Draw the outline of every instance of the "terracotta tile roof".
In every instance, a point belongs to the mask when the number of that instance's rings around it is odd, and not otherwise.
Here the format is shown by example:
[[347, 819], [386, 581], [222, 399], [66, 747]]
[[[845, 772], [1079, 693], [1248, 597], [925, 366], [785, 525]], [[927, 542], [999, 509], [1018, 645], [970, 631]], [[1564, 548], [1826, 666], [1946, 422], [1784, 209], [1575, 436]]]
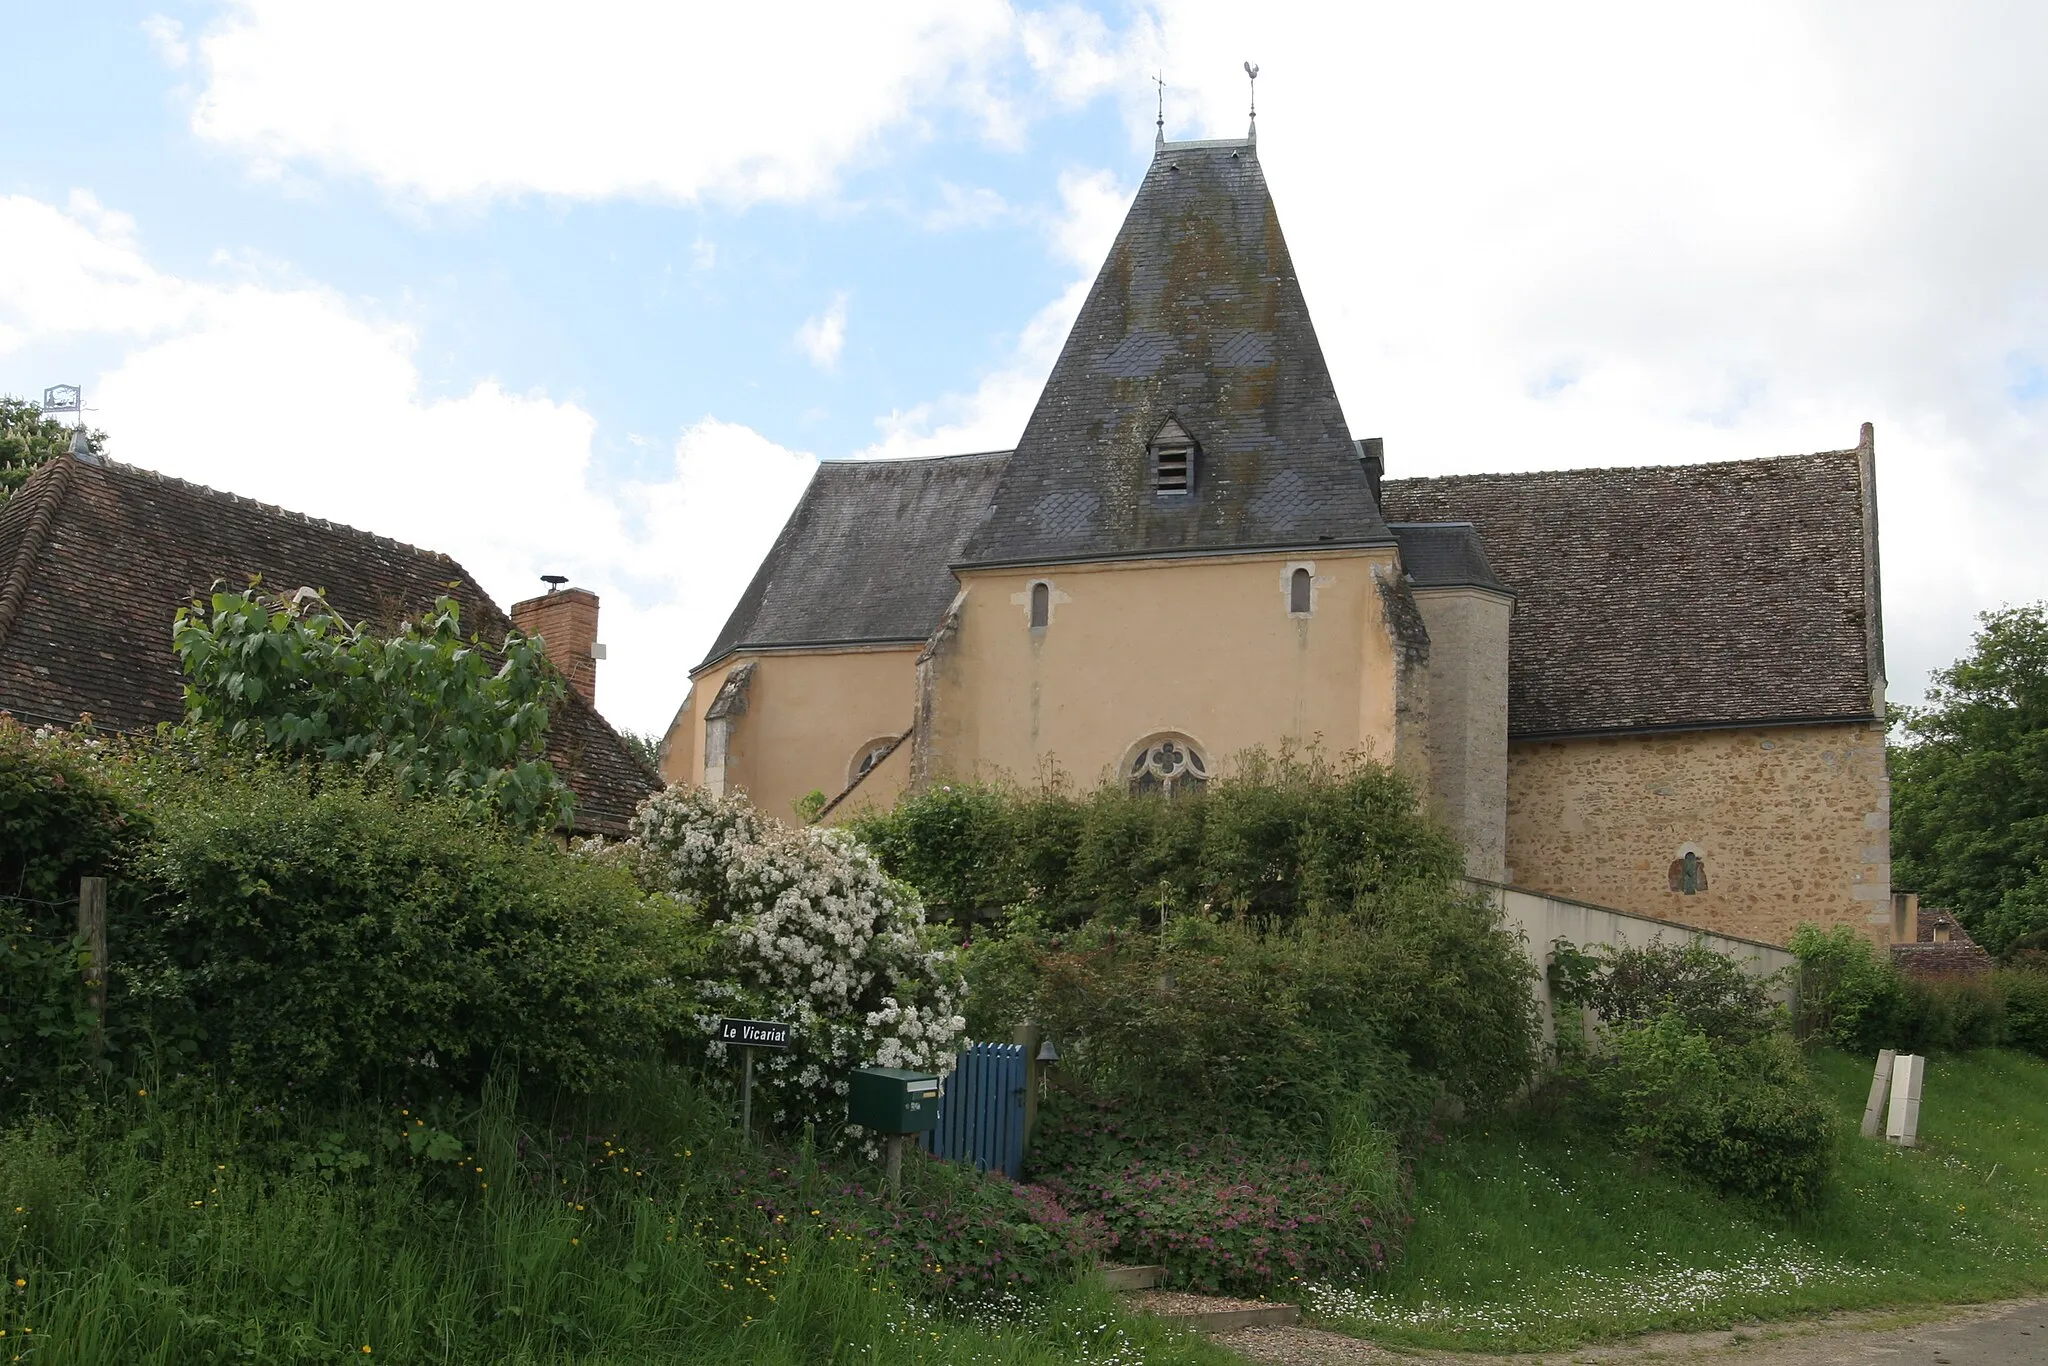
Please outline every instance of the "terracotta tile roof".
[[1872, 717], [1883, 671], [1875, 556], [1874, 483], [1868, 444], [1856, 450], [1721, 463], [1389, 480], [1381, 486], [1385, 516], [1395, 523], [1470, 521], [1478, 531], [1490, 567], [1516, 596], [1510, 641], [1509, 728], [1513, 737]]
[[[111, 461], [89, 463], [67, 457], [51, 462], [0, 510], [0, 706], [25, 722], [69, 724], [88, 712], [105, 728], [138, 732], [183, 716], [181, 677], [168, 640], [173, 612], [220, 580], [239, 585], [258, 573], [270, 588], [320, 587], [347, 618], [390, 624], [446, 593], [462, 604], [465, 625], [487, 640], [511, 629], [509, 619], [456, 562], [444, 555]], [[613, 730], [582, 698], [572, 695], [553, 720], [548, 755], [576, 794], [576, 825], [584, 831], [621, 832], [638, 802], [661, 785]]]
[[[1994, 970], [1996, 963], [1987, 951], [1978, 946], [1953, 914], [1943, 910], [1921, 907], [1916, 922], [1916, 941], [1909, 943], [1896, 943], [1891, 946], [1891, 960], [1901, 971], [1918, 978], [1939, 978], [1980, 975]], [[1946, 929], [1949, 938], [1941, 943], [1936, 941], [1937, 929]]]
[[[1141, 555], [1390, 543], [1353, 444], [1252, 141], [1161, 145], [998, 485], [991, 511], [965, 548], [964, 561], [985, 564], [1035, 564]], [[1171, 418], [1197, 443], [1191, 492], [1155, 492], [1149, 444]]]

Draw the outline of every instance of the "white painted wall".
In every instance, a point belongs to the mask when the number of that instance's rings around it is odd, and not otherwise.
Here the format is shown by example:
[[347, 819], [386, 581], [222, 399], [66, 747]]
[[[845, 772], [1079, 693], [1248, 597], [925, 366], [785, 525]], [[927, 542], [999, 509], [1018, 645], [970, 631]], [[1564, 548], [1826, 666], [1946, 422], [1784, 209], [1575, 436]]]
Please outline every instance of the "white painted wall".
[[[1612, 947], [1645, 947], [1660, 941], [1675, 945], [1695, 940], [1742, 963], [1760, 977], [1796, 966], [1797, 959], [1785, 948], [1716, 933], [1677, 923], [1534, 892], [1502, 884], [1473, 880], [1471, 884], [1501, 907], [1509, 927], [1521, 931], [1525, 950], [1539, 970], [1536, 990], [1546, 1044], [1555, 1039], [1555, 1024], [1547, 977], [1554, 942], [1561, 937], [1582, 949], [1600, 945]], [[1790, 1003], [1794, 989], [1788, 973], [1777, 991], [1778, 999]]]

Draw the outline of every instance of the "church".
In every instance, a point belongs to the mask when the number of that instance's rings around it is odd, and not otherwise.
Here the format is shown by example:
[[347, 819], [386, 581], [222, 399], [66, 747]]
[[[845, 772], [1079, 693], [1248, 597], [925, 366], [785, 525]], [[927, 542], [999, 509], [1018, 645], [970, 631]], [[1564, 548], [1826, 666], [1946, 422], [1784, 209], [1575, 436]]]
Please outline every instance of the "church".
[[1355, 437], [1340, 404], [1260, 166], [1255, 135], [1242, 140], [1162, 142], [1015, 449], [918, 460], [824, 462], [701, 665], [662, 745], [665, 778], [748, 795], [773, 815], [834, 820], [942, 782], [1066, 777], [1170, 795], [1201, 788], [1251, 746], [1362, 754], [1402, 770], [1463, 842], [1471, 877], [1780, 945], [1800, 921], [1850, 925], [1881, 940], [1892, 917], [1873, 431], [1845, 450], [1715, 463], [1398, 479], [1381, 439]]

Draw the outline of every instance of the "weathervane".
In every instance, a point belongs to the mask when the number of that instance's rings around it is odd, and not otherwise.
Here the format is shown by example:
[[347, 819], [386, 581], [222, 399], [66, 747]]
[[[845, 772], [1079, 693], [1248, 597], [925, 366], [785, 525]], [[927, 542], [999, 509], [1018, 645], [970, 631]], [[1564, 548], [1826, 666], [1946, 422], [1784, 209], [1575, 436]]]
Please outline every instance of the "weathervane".
[[1163, 147], [1165, 141], [1163, 133], [1163, 70], [1155, 75], [1155, 83], [1158, 95], [1158, 111], [1156, 119], [1156, 126], [1155, 145]]
[[1260, 69], [1256, 63], [1247, 60], [1243, 65], [1251, 84], [1250, 122], [1250, 131], [1249, 136], [1252, 140], [1256, 140], [1256, 82]]

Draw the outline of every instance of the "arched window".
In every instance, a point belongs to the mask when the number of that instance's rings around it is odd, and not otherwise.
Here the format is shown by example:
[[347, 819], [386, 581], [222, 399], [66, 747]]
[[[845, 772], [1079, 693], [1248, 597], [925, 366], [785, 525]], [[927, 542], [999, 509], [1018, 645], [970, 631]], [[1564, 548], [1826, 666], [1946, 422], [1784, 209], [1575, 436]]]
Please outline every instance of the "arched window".
[[1669, 887], [1671, 891], [1687, 895], [1693, 895], [1708, 890], [1705, 862], [1696, 851], [1688, 850], [1671, 863], [1668, 871]]
[[1312, 609], [1312, 573], [1307, 567], [1296, 567], [1289, 576], [1289, 613], [1296, 615], [1308, 615]]
[[1137, 794], [1155, 793], [1171, 797], [1200, 791], [1209, 779], [1206, 762], [1197, 748], [1182, 735], [1163, 735], [1153, 737], [1137, 747], [1126, 773], [1129, 790]]
[[1044, 629], [1049, 623], [1051, 589], [1049, 583], [1041, 580], [1031, 584], [1029, 606], [1029, 623], [1032, 630]]
[[848, 786], [858, 782], [891, 753], [898, 743], [897, 737], [884, 736], [870, 741], [858, 750], [849, 766], [848, 775]]

